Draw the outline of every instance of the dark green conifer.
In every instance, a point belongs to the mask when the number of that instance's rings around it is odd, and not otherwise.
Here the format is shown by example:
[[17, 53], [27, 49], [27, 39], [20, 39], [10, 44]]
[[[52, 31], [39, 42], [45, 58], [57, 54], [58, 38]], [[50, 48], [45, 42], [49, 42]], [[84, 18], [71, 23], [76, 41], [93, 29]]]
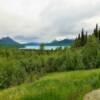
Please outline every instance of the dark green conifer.
[[79, 33], [78, 38], [79, 41], [81, 38]]
[[85, 41], [85, 45], [87, 42], [88, 34], [86, 30]]
[[85, 40], [84, 29], [82, 27], [81, 38], [81, 46], [84, 46], [85, 42]]
[[96, 24], [96, 28], [94, 30], [94, 34], [97, 39], [99, 34], [98, 31], [98, 24]]
[[100, 28], [98, 33], [99, 37], [99, 42], [100, 40]]

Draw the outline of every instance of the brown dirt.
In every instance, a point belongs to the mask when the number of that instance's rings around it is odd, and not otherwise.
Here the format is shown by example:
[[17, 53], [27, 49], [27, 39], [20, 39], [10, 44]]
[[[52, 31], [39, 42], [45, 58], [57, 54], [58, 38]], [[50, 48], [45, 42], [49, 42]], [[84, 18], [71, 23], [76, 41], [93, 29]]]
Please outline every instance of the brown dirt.
[[96, 90], [91, 92], [87, 94], [86, 94], [83, 100], [100, 100], [100, 90]]

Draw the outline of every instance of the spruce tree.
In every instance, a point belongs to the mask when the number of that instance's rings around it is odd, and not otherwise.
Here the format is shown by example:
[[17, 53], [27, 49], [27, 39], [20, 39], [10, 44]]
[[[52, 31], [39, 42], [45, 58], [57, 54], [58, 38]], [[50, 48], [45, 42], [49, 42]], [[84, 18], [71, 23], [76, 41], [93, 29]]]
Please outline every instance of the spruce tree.
[[81, 45], [81, 37], [79, 33], [77, 41], [77, 47], [80, 47]]
[[100, 40], [100, 28], [98, 33], [99, 37], [99, 42]]
[[78, 38], [79, 41], [81, 38], [79, 33]]
[[99, 36], [98, 31], [98, 24], [96, 24], [96, 28], [94, 30], [94, 34], [96, 38], [98, 38], [98, 34]]
[[88, 33], [86, 31], [85, 40], [85, 45], [87, 42], [88, 34], [87, 36]]
[[80, 47], [81, 45], [81, 38], [80, 33], [79, 33], [75, 40], [75, 42], [74, 46], [76, 47]]
[[85, 42], [85, 40], [84, 29], [82, 27], [81, 38], [81, 46], [84, 46]]

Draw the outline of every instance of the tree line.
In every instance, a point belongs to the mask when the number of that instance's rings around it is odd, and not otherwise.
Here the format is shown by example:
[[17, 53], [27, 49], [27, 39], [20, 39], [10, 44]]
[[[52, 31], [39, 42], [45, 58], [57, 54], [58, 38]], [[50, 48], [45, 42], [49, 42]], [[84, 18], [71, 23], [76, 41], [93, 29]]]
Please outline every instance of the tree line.
[[[75, 42], [74, 46], [78, 47], [82, 47], [83, 46], [87, 43], [88, 37], [89, 37], [87, 31], [86, 33], [82, 27], [82, 31], [81, 32], [75, 40]], [[100, 30], [98, 26], [98, 24], [96, 24], [96, 28], [95, 26], [93, 33], [91, 34], [94, 35], [98, 40], [100, 43]]]
[[87, 69], [100, 68], [100, 40], [99, 42], [100, 30], [98, 29], [98, 25], [96, 25], [96, 27], [94, 31], [91, 35], [86, 35], [88, 34], [84, 32], [84, 29], [82, 29], [82, 32], [71, 46], [70, 48], [66, 47], [63, 49], [59, 48], [61, 49], [51, 50], [47, 51], [42, 48], [44, 48], [42, 44], [40, 50], [23, 50], [15, 48], [12, 48], [0, 47], [0, 89], [2, 89], [10, 87], [21, 84], [27, 82], [32, 82], [42, 76], [48, 73], [54, 72], [79, 70]]

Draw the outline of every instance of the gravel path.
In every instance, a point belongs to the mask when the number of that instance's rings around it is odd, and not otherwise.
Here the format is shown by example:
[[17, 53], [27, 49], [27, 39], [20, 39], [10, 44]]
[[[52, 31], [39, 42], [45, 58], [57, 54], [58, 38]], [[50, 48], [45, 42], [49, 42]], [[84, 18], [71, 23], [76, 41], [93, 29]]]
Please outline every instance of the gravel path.
[[100, 90], [97, 90], [93, 91], [87, 94], [86, 95], [84, 98], [84, 100], [100, 100]]

